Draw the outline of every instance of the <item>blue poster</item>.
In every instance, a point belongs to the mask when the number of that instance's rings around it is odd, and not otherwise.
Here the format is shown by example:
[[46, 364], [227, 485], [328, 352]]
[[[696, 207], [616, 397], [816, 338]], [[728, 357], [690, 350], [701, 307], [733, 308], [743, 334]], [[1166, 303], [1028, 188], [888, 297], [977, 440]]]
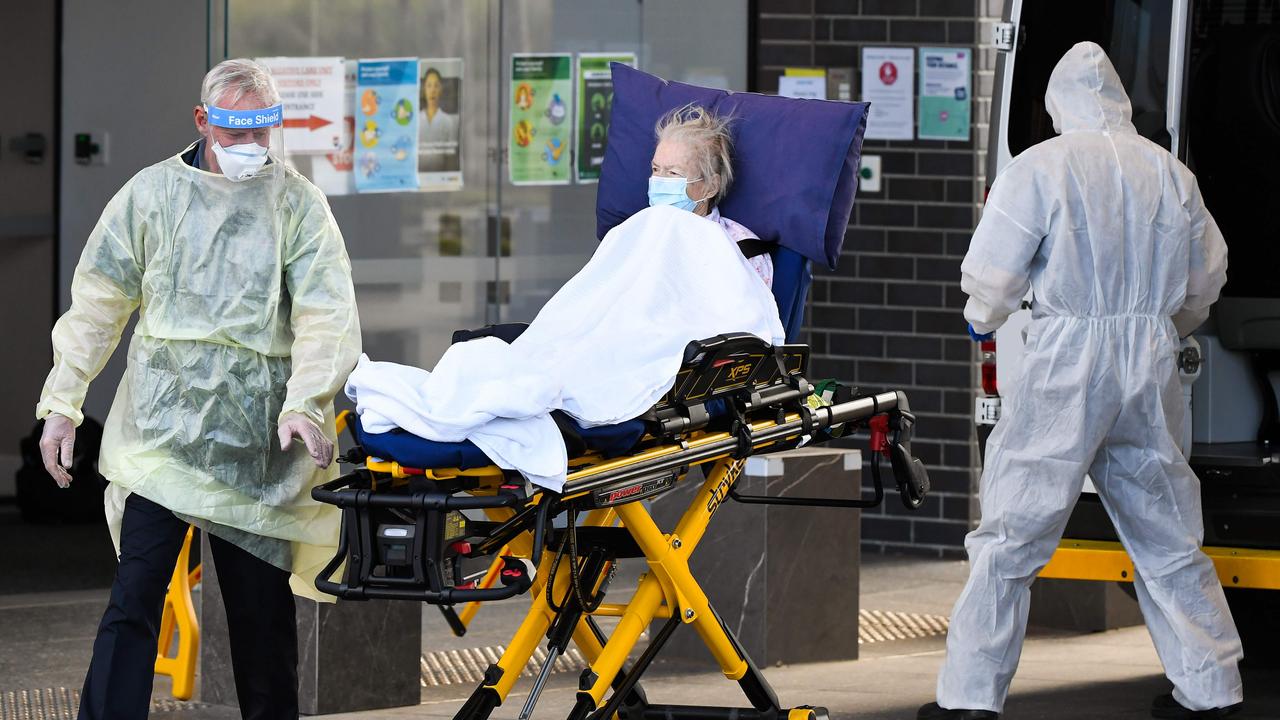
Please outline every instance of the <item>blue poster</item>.
[[359, 60], [356, 77], [356, 100], [353, 170], [357, 192], [384, 192], [418, 190], [418, 58], [401, 58], [393, 59]]

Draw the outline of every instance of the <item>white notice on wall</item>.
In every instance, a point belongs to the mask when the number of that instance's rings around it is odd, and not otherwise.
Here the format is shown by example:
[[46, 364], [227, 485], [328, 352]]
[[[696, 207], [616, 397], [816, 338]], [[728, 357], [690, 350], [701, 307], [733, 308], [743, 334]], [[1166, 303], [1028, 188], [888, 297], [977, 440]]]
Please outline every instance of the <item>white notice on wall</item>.
[[282, 99], [286, 151], [290, 153], [330, 153], [341, 150], [344, 144], [344, 60], [339, 57], [272, 57], [258, 60], [273, 74]]
[[826, 99], [826, 79], [824, 74], [816, 76], [783, 76], [779, 78], [779, 86], [778, 95], [784, 97], [814, 99]]
[[862, 99], [871, 103], [865, 138], [880, 140], [911, 140], [914, 136], [914, 48], [864, 47], [862, 51]]

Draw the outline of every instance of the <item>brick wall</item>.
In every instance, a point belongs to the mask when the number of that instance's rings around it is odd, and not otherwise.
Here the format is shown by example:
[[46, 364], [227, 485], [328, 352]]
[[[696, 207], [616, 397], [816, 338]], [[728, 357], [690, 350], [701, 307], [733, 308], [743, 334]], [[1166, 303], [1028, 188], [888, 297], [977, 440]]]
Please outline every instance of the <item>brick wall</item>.
[[982, 157], [994, 59], [976, 48], [978, 30], [990, 31], [980, 18], [995, 0], [756, 0], [753, 74], [756, 91], [774, 92], [785, 66], [854, 67], [856, 94], [860, 89], [860, 52], [863, 45], [920, 46], [960, 46], [974, 48], [975, 81], [974, 129], [968, 141], [866, 141], [862, 153], [882, 157], [882, 184], [879, 193], [859, 191], [839, 267], [836, 271], [816, 270], [806, 331], [814, 352], [814, 377], [837, 377], [867, 389], [904, 389], [919, 421], [913, 450], [928, 466], [934, 491], [923, 509], [907, 512], [893, 493], [879, 509], [863, 513], [863, 539], [870, 549], [906, 549], [944, 555], [957, 555], [976, 510], [970, 509], [976, 486], [976, 449], [972, 413], [977, 384], [975, 350], [964, 331], [959, 266], [967, 247], [982, 195]]

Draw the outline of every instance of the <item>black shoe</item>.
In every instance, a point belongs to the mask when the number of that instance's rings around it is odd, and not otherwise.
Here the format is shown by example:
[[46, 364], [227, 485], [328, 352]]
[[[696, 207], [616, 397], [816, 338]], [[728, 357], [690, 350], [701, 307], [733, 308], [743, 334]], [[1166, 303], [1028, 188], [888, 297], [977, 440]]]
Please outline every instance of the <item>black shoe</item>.
[[917, 712], [917, 720], [998, 720], [999, 714], [995, 712], [986, 710], [948, 709], [941, 707], [934, 701], [923, 706]]
[[1165, 694], [1156, 697], [1152, 703], [1151, 714], [1154, 718], [1173, 720], [1196, 720], [1227, 717], [1236, 713], [1242, 709], [1243, 702], [1224, 707], [1207, 710], [1191, 710], [1182, 705], [1170, 694]]

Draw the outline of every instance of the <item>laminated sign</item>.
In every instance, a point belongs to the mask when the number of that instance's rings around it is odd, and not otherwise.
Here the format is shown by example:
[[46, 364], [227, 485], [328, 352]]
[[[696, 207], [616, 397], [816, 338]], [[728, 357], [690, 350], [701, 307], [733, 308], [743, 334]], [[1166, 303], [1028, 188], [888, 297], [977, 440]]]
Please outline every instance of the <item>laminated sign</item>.
[[954, 140], [967, 140], [970, 134], [971, 93], [970, 88], [971, 51], [966, 48], [921, 48], [919, 52], [921, 86], [918, 104], [920, 120], [918, 138], [923, 139]]
[[357, 66], [354, 120], [354, 160], [355, 186], [359, 192], [378, 192], [415, 190], [419, 188], [418, 159], [419, 88], [418, 79], [418, 58], [393, 59], [361, 59]]
[[635, 67], [637, 58], [634, 54], [600, 53], [580, 53], [577, 57], [578, 92], [576, 177], [579, 182], [597, 182], [604, 159], [613, 99], [613, 85], [610, 64], [616, 62]]
[[863, 47], [862, 52], [862, 100], [871, 102], [864, 139], [885, 140], [911, 140], [914, 136], [913, 98], [914, 94], [914, 65], [915, 51], [911, 48]]
[[516, 54], [511, 57], [511, 85], [509, 89], [509, 180], [516, 185], [540, 185], [567, 184], [572, 180], [573, 152], [573, 59], [571, 54]]
[[281, 96], [285, 145], [289, 153], [320, 154], [338, 151], [344, 146], [344, 60], [339, 57], [272, 57], [258, 60], [272, 73]]

